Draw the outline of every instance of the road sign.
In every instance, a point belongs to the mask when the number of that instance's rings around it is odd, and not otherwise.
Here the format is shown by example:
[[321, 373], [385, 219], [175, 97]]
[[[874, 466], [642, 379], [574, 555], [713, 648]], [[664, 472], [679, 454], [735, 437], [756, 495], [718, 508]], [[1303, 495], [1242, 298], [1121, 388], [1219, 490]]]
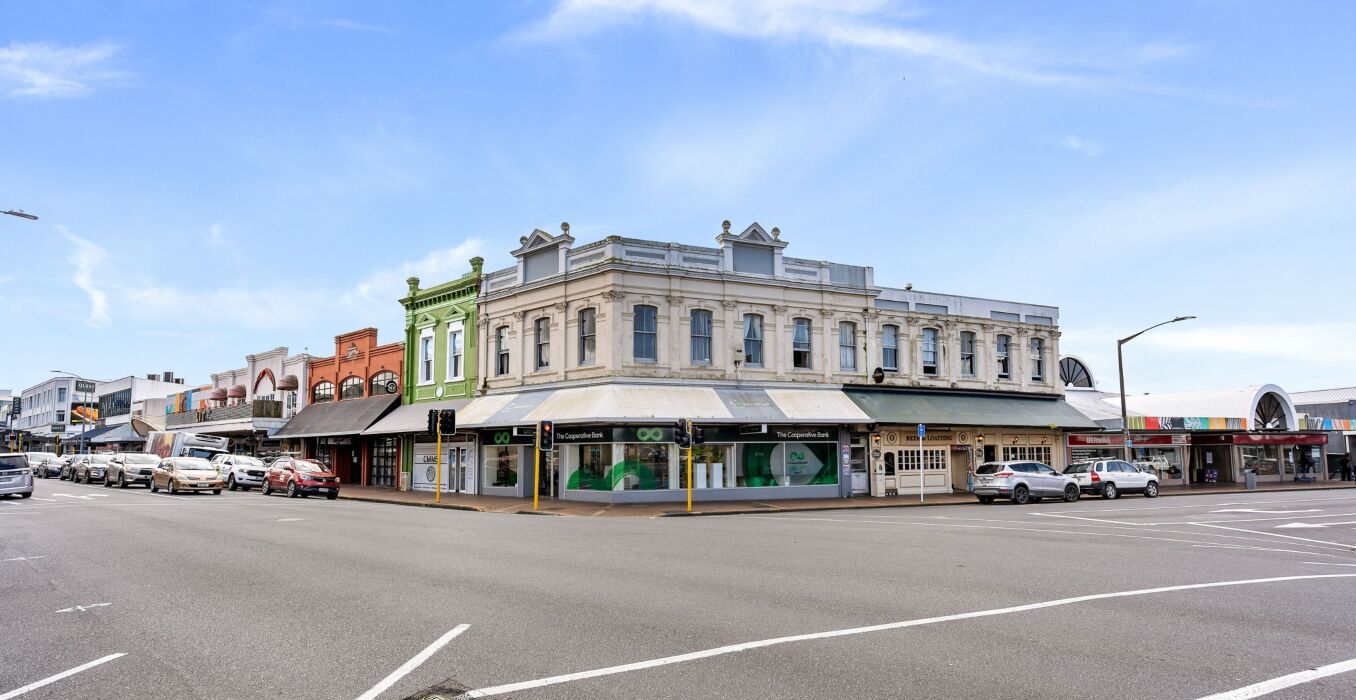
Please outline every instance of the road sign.
[[926, 428], [925, 424], [919, 424], [917, 427], [917, 435], [921, 438], [925, 437], [926, 433]]
[[76, 393], [91, 394], [96, 391], [96, 385], [94, 381], [79, 379], [75, 383], [75, 389]]

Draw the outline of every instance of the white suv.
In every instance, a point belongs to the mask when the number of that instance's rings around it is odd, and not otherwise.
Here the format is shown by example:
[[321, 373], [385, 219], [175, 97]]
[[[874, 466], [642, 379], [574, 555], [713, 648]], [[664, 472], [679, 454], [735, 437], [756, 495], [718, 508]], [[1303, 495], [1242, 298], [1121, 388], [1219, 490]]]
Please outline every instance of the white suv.
[[983, 463], [976, 468], [973, 492], [981, 503], [991, 503], [997, 498], [1009, 499], [1018, 504], [1037, 502], [1046, 497], [1058, 497], [1067, 502], [1078, 501], [1080, 489], [1073, 479], [1057, 472], [1047, 465], [1037, 462], [1021, 461]]
[[219, 454], [212, 458], [212, 463], [217, 469], [219, 473], [226, 481], [227, 488], [232, 491], [239, 489], [247, 491], [253, 486], [262, 486], [264, 479], [266, 468], [262, 461], [251, 456], [228, 454]]
[[1119, 498], [1122, 493], [1142, 493], [1149, 498], [1156, 498], [1159, 493], [1159, 481], [1156, 475], [1144, 471], [1127, 462], [1119, 460], [1101, 460], [1075, 463], [1065, 469], [1064, 474], [1074, 478], [1082, 492], [1100, 495], [1104, 498], [1111, 499]]

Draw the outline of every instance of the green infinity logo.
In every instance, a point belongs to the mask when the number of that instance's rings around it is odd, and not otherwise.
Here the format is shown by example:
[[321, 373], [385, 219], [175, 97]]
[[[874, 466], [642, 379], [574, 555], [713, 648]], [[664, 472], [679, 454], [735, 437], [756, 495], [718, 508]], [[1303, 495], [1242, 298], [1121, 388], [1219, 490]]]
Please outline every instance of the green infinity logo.
[[636, 436], [639, 441], [646, 442], [657, 442], [662, 440], [664, 431], [660, 428], [640, 428], [636, 430]]
[[510, 443], [511, 435], [509, 432], [496, 432], [493, 438], [495, 445], [506, 445]]
[[789, 453], [792, 460], [803, 461], [807, 458], [804, 452], [793, 452]]

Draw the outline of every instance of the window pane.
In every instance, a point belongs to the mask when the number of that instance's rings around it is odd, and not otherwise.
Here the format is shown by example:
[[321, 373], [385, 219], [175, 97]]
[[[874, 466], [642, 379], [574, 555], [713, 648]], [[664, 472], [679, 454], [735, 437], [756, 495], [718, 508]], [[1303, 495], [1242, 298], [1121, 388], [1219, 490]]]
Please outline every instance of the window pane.
[[928, 328], [929, 329], [923, 329], [922, 336], [921, 356], [924, 375], [934, 375], [938, 373], [937, 330]]
[[518, 482], [519, 468], [519, 446], [491, 446], [487, 445], [482, 448], [484, 456], [482, 465], [483, 483], [490, 486], [505, 487], [516, 486]]
[[762, 350], [762, 317], [755, 314], [745, 314], [744, 319], [744, 350], [746, 363], [751, 366], [759, 366], [763, 365]]
[[811, 485], [829, 485], [838, 483], [837, 443], [785, 443], [786, 461], [786, 485], [794, 486]]
[[621, 473], [614, 470], [611, 444], [587, 444], [567, 447], [574, 453], [569, 457], [575, 471], [569, 476], [566, 489], [608, 491], [613, 490], [613, 473]]
[[592, 309], [580, 310], [579, 319], [580, 344], [579, 351], [579, 365], [593, 364], [596, 360], [596, 311]]
[[779, 480], [784, 477], [783, 443], [745, 443], [738, 446], [739, 458], [736, 475], [736, 485], [740, 487], [765, 487], [782, 485]]
[[812, 368], [811, 327], [811, 319], [798, 318], [794, 320], [793, 339], [793, 368], [808, 369]]
[[656, 307], [643, 305], [634, 307], [634, 342], [633, 353], [636, 360], [641, 361], [657, 361], [657, 341], [656, 334], [657, 312]]
[[671, 444], [627, 443], [623, 445], [623, 459], [620, 476], [613, 476], [620, 479], [625, 490], [660, 490], [670, 488], [670, 468], [669, 457]]
[[882, 369], [898, 371], [898, 327], [894, 325], [883, 325], [882, 342]]
[[690, 328], [690, 345], [691, 363], [696, 364], [709, 364], [711, 360], [711, 339], [712, 317], [710, 311], [700, 310], [694, 310], [691, 315]]
[[840, 369], [852, 371], [857, 370], [856, 353], [856, 328], [854, 323], [848, 322], [840, 322], [839, 333], [840, 357]]
[[1010, 340], [1010, 336], [1004, 335], [998, 335], [996, 341], [996, 346], [995, 351], [998, 375], [999, 378], [1010, 378], [1010, 358], [1009, 354]]

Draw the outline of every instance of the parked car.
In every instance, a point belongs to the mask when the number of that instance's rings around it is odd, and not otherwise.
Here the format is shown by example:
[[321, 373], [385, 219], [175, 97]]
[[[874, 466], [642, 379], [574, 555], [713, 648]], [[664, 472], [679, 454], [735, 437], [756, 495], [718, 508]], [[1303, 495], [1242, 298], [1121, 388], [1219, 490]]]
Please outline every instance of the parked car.
[[58, 458], [60, 461], [58, 470], [59, 480], [65, 480], [72, 479], [72, 466], [76, 456], [73, 454]]
[[197, 491], [209, 491], [219, 496], [224, 486], [224, 482], [214, 467], [208, 460], [197, 457], [173, 457], [160, 460], [153, 470], [150, 485], [150, 490], [157, 493], [162, 487], [172, 494]]
[[52, 476], [56, 476], [60, 474], [60, 459], [55, 453], [47, 452], [30, 452], [26, 454], [34, 476], [38, 478], [48, 478]]
[[1064, 470], [1064, 474], [1073, 478], [1078, 484], [1081, 491], [1085, 493], [1096, 494], [1108, 499], [1119, 498], [1122, 493], [1142, 493], [1149, 498], [1157, 497], [1159, 492], [1159, 480], [1156, 474], [1144, 471], [1127, 462], [1119, 460], [1100, 460], [1073, 463]]
[[260, 493], [267, 496], [277, 489], [283, 491], [290, 497], [307, 496], [313, 494], [326, 496], [330, 500], [338, 499], [339, 491], [339, 479], [322, 463], [315, 460], [290, 457], [281, 457], [269, 465]]
[[71, 481], [82, 481], [87, 484], [93, 483], [104, 479], [107, 467], [113, 455], [105, 453], [97, 454], [84, 454], [76, 456], [69, 469]]
[[973, 492], [981, 503], [991, 503], [997, 498], [1009, 499], [1018, 504], [1041, 501], [1044, 497], [1058, 497], [1067, 502], [1079, 500], [1080, 488], [1071, 477], [1059, 473], [1047, 465], [1038, 462], [1022, 461], [984, 463], [976, 468]]
[[34, 489], [32, 472], [27, 455], [20, 453], [0, 453], [0, 496], [18, 495], [21, 499], [31, 497]]
[[226, 481], [227, 488], [233, 492], [239, 488], [248, 491], [251, 487], [263, 485], [266, 472], [266, 467], [262, 461], [251, 456], [222, 454], [212, 458], [212, 462]]
[[116, 485], [122, 488], [126, 488], [130, 485], [138, 483], [144, 483], [149, 486], [154, 469], [160, 460], [157, 455], [145, 453], [116, 453], [108, 463], [105, 475], [104, 486], [111, 486]]

